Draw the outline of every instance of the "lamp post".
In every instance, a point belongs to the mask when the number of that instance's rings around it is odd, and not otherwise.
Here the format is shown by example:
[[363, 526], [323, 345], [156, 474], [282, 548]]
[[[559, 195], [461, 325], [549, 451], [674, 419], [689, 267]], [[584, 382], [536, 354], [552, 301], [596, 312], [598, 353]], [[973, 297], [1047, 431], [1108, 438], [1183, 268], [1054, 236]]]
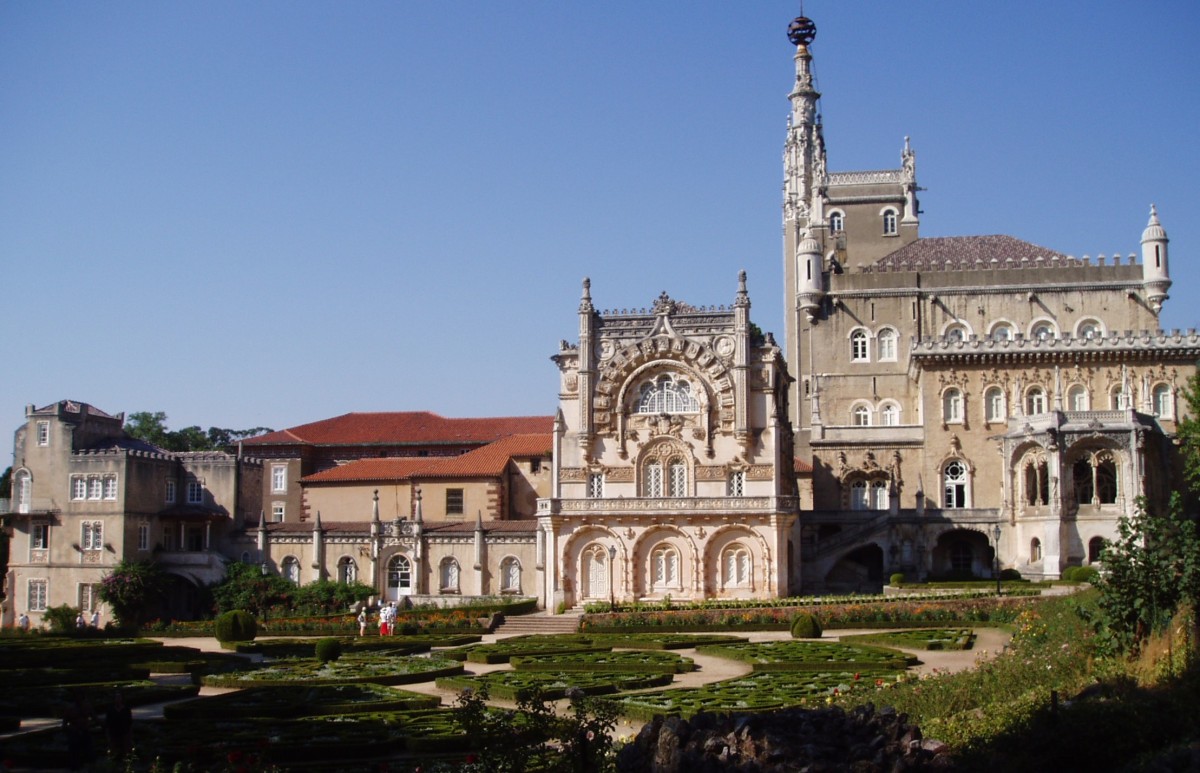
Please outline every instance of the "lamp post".
[[994, 573], [996, 580], [996, 590], [997, 596], [1002, 595], [1000, 572], [999, 551], [999, 543], [1001, 535], [1001, 529], [1000, 522], [997, 522], [993, 529], [994, 545]]
[[614, 563], [617, 552], [616, 546], [608, 546], [608, 552], [610, 560], [609, 565], [610, 608], [610, 612], [615, 611]]

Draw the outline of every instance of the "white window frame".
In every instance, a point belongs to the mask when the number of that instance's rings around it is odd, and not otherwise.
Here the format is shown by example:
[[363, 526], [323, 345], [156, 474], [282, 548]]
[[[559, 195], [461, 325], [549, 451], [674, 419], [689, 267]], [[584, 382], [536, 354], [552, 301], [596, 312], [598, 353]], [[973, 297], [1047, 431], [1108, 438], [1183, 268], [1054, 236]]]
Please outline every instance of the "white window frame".
[[966, 324], [956, 321], [947, 325], [943, 331], [942, 337], [949, 341], [961, 341], [965, 342], [972, 334], [970, 329]]
[[1046, 413], [1048, 409], [1048, 396], [1046, 390], [1042, 387], [1038, 385], [1033, 385], [1026, 390], [1025, 399], [1025, 406], [1026, 415], [1036, 415]]
[[868, 427], [872, 425], [872, 413], [871, 408], [868, 404], [862, 403], [858, 403], [851, 408], [851, 425], [859, 427]]
[[[1090, 395], [1088, 389], [1082, 384], [1075, 383], [1068, 387], [1067, 394], [1067, 410], [1077, 412], [1090, 410]], [[1083, 398], [1079, 401], [1077, 397]]]
[[273, 502], [271, 512], [271, 522], [278, 523], [285, 521], [286, 505], [282, 502]]
[[80, 545], [82, 551], [97, 551], [103, 549], [103, 527], [104, 525], [102, 521], [81, 521], [81, 538]]
[[667, 590], [680, 588], [680, 553], [673, 545], [660, 545], [651, 552], [651, 571], [652, 589], [657, 590]]
[[147, 522], [139, 522], [137, 530], [137, 549], [140, 551], [148, 551], [150, 548], [150, 524]]
[[894, 402], [886, 402], [881, 405], [879, 412], [881, 426], [900, 426], [900, 421], [901, 411], [899, 405]]
[[880, 214], [882, 219], [882, 232], [884, 236], [894, 236], [899, 234], [898, 228], [899, 216], [898, 212], [895, 208], [889, 207], [882, 210]]
[[686, 464], [681, 459], [675, 458], [670, 460], [667, 467], [669, 479], [669, 496], [675, 498], [679, 498], [687, 496], [688, 483], [687, 468]]
[[949, 387], [942, 394], [942, 413], [943, 423], [948, 424], [960, 424], [964, 422], [963, 410], [964, 406], [964, 400], [962, 390], [956, 387]]
[[70, 482], [71, 491], [70, 498], [73, 501], [84, 501], [87, 497], [87, 481], [85, 476], [81, 475], [72, 475]]
[[32, 504], [32, 477], [28, 470], [23, 469], [15, 472], [13, 476], [13, 482], [14, 504], [18, 513], [27, 514], [31, 512]]
[[869, 509], [876, 510], [888, 510], [890, 507], [890, 488], [887, 480], [883, 479], [876, 479], [870, 482], [870, 495]]
[[898, 346], [899, 334], [894, 328], [886, 327], [879, 330], [876, 336], [877, 359], [881, 362], [893, 362], [897, 360], [898, 356]]
[[77, 583], [77, 595], [78, 607], [81, 612], [91, 612], [97, 610], [99, 602], [98, 591], [99, 585], [92, 583]]
[[351, 584], [357, 582], [358, 578], [358, 569], [356, 561], [351, 556], [344, 556], [339, 559], [337, 566], [338, 574], [338, 582], [342, 584]]
[[114, 474], [108, 474], [103, 477], [103, 499], [107, 501], [115, 501], [118, 497], [118, 477]]
[[45, 447], [50, 445], [50, 430], [49, 421], [38, 421], [36, 424], [36, 429], [37, 445], [40, 447]]
[[745, 496], [745, 471], [741, 470], [735, 470], [730, 473], [727, 483], [727, 496], [732, 497], [741, 497]]
[[845, 229], [845, 222], [846, 218], [845, 213], [840, 210], [833, 210], [829, 212], [828, 218], [830, 233], [842, 233]]
[[659, 498], [663, 496], [663, 466], [661, 462], [657, 461], [652, 461], [645, 465], [644, 470], [644, 496], [650, 498]]
[[659, 374], [640, 385], [636, 413], [662, 414], [683, 414], [698, 413], [701, 409], [698, 389], [694, 392], [692, 381], [681, 374], [671, 372]]
[[1163, 383], [1158, 383], [1151, 387], [1151, 396], [1153, 413], [1157, 418], [1168, 419], [1174, 419], [1175, 415], [1173, 394], [1170, 385]]
[[869, 506], [869, 484], [865, 479], [859, 478], [852, 481], [850, 488], [850, 510], [859, 511], [867, 510]]
[[850, 361], [856, 363], [861, 363], [870, 362], [870, 336], [867, 331], [861, 328], [857, 328], [849, 334], [850, 350]]
[[1075, 337], [1087, 340], [1098, 338], [1103, 338], [1105, 335], [1105, 329], [1101, 321], [1093, 317], [1089, 317], [1080, 320], [1076, 325]]
[[287, 490], [287, 466], [283, 464], [272, 465], [271, 473], [272, 485], [272, 493], [285, 493]]
[[1001, 386], [992, 385], [984, 389], [984, 410], [985, 420], [989, 422], [1003, 422], [1007, 420], [1006, 399], [1005, 391]]
[[43, 578], [30, 578], [27, 582], [27, 610], [33, 612], [45, 612], [48, 605], [48, 580]]
[[173, 479], [167, 479], [165, 482], [165, 494], [164, 501], [168, 504], [174, 504], [177, 500], [177, 482]]
[[1037, 319], [1032, 322], [1029, 329], [1030, 331], [1029, 338], [1032, 340], [1048, 340], [1057, 338], [1058, 334], [1057, 326], [1050, 320], [1046, 319]]
[[33, 522], [30, 526], [30, 550], [48, 550], [50, 538], [50, 524], [47, 522]]
[[600, 499], [604, 497], [605, 483], [605, 475], [601, 472], [588, 473], [587, 490], [587, 498], [594, 499]]
[[203, 504], [204, 498], [204, 489], [203, 484], [198, 481], [193, 480], [188, 482], [187, 487], [187, 504]]
[[1014, 339], [1015, 331], [1013, 325], [1004, 321], [995, 323], [988, 337], [995, 341], [1009, 341]]
[[102, 499], [103, 491], [103, 483], [100, 475], [90, 475], [87, 477], [88, 491], [88, 500], [93, 501], [98, 501]]
[[[962, 509], [970, 507], [970, 489], [969, 485], [970, 471], [966, 463], [960, 459], [951, 459], [942, 466], [943, 495], [942, 504], [943, 509]], [[951, 467], [957, 467], [959, 473], [951, 477]]]
[[747, 547], [740, 543], [734, 543], [722, 550], [721, 563], [723, 588], [746, 588], [751, 587], [751, 579], [753, 575], [753, 560], [752, 555]]

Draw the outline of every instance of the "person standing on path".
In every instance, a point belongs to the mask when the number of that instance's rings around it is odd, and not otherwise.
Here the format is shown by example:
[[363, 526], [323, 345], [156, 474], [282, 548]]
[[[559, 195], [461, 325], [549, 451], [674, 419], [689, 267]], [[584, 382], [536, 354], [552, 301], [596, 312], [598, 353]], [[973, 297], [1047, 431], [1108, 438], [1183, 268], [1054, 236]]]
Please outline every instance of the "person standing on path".
[[368, 619], [366, 608], [364, 607], [360, 611], [357, 617], [357, 621], [359, 625], [359, 637], [365, 637], [365, 632]]

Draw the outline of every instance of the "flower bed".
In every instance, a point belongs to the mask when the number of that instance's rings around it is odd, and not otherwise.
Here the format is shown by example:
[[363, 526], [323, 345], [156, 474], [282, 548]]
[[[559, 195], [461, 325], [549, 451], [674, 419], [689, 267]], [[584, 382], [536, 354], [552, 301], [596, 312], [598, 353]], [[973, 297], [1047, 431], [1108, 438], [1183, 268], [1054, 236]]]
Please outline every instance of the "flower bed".
[[515, 637], [493, 643], [443, 651], [438, 654], [445, 657], [477, 663], [491, 664], [508, 662], [512, 656], [531, 654], [565, 654], [591, 652], [605, 652], [612, 648], [603, 645], [593, 644], [591, 638], [573, 634], [565, 635], [534, 635]]
[[917, 658], [896, 651], [880, 647], [860, 646], [811, 640], [787, 640], [755, 643], [708, 645], [698, 648], [698, 652], [751, 664], [755, 671], [761, 671], [902, 670], [917, 663]]
[[591, 672], [571, 671], [499, 671], [477, 676], [445, 677], [436, 680], [437, 686], [444, 689], [486, 691], [490, 698], [518, 701], [539, 694], [546, 700], [554, 700], [565, 697], [567, 690], [577, 689], [588, 695], [599, 695], [664, 686], [673, 682], [673, 675], [666, 673]]
[[973, 647], [976, 636], [972, 629], [961, 628], [922, 629], [858, 635], [840, 637], [841, 642], [859, 642], [933, 651], [940, 650], [965, 650]]
[[624, 651], [612, 652], [562, 653], [512, 656], [511, 663], [515, 670], [525, 672], [529, 671], [651, 673], [668, 674], [685, 673], [695, 669], [694, 661], [669, 652], [655, 651]]
[[401, 711], [436, 708], [440, 705], [440, 698], [373, 684], [295, 685], [250, 688], [234, 692], [164, 705], [163, 717], [173, 720], [204, 719], [208, 720], [250, 717], [283, 719], [336, 714]]
[[463, 667], [461, 663], [441, 658], [404, 656], [392, 657], [349, 657], [322, 664], [314, 659], [283, 659], [252, 671], [223, 675], [203, 676], [202, 683], [209, 686], [237, 688], [255, 686], [293, 685], [299, 682], [309, 685], [368, 682], [377, 684], [390, 685], [430, 681], [437, 677], [462, 673]]
[[[791, 609], [839, 605], [871, 603], [880, 599], [879, 595], [848, 594], [754, 599], [707, 599], [681, 602], [673, 601], [625, 602], [616, 604], [616, 613], [636, 612], [715, 610], [737, 610], [771, 608]], [[926, 590], [890, 595], [889, 600], [919, 603], [929, 601], [984, 599], [994, 598], [994, 583], [977, 583], [949, 583]], [[1041, 587], [1031, 587], [1027, 581], [1004, 585], [1004, 594], [1012, 596], [1039, 595]], [[614, 611], [609, 602], [590, 602], [584, 606], [585, 616]]]

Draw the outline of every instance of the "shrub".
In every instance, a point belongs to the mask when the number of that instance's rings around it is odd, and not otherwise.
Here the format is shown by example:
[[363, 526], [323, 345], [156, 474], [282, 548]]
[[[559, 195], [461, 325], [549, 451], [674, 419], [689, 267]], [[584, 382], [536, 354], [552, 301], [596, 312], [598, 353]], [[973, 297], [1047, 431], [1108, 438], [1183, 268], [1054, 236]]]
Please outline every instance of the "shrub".
[[1021, 573], [1015, 569], [1010, 568], [1001, 570], [1000, 575], [1000, 579], [1003, 581], [1019, 581], [1023, 579]]
[[315, 655], [317, 660], [322, 663], [338, 660], [342, 653], [342, 644], [340, 639], [330, 637], [321, 639], [315, 644]]
[[[1081, 582], [1093, 583], [1100, 574], [1098, 570], [1092, 566], [1082, 566], [1078, 567], [1072, 567], [1075, 571], [1070, 579], [1074, 581]], [[1066, 579], [1064, 572], [1064, 579]]]
[[902, 585], [905, 581], [905, 575], [902, 573], [895, 573], [889, 576], [889, 584], [895, 586]]
[[251, 641], [257, 636], [257, 623], [253, 614], [244, 610], [234, 610], [222, 614], [216, 619], [214, 628], [217, 640], [221, 642], [234, 642]]
[[794, 618], [791, 625], [791, 637], [799, 639], [804, 639], [821, 638], [823, 630], [817, 617], [811, 614], [803, 613]]
[[80, 610], [65, 603], [59, 606], [49, 607], [44, 611], [43, 616], [52, 633], [73, 634], [77, 631], [76, 623]]

